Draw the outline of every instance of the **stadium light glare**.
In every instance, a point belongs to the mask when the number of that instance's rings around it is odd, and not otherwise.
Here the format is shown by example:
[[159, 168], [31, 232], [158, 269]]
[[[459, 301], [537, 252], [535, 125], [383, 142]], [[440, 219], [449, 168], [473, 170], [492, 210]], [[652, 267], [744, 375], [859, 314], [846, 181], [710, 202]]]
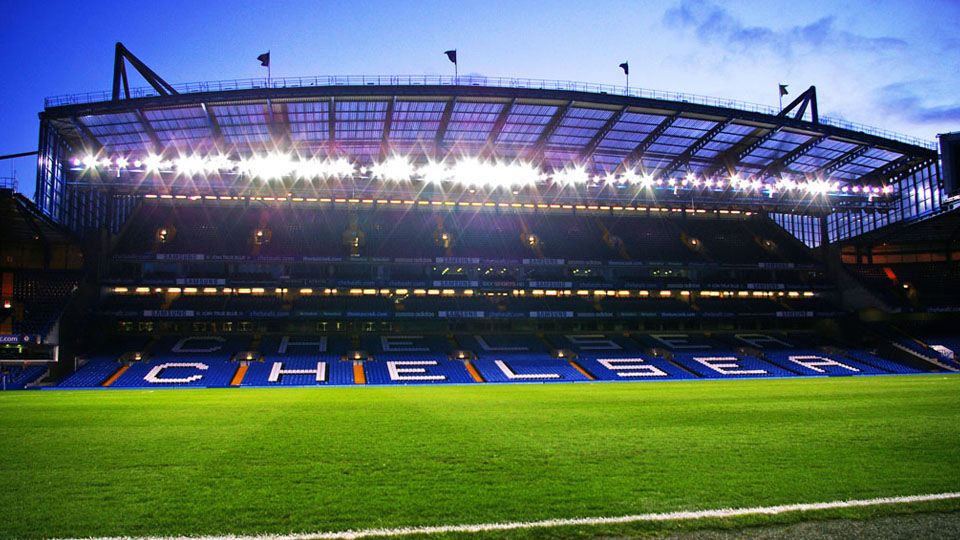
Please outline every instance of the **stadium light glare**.
[[204, 169], [211, 172], [222, 171], [228, 171], [235, 168], [235, 164], [230, 160], [228, 156], [221, 154], [217, 154], [215, 155], [207, 156], [204, 165]]
[[143, 166], [148, 172], [153, 171], [159, 171], [164, 163], [162, 157], [158, 155], [154, 154], [148, 154], [143, 161]]
[[372, 177], [390, 181], [403, 181], [412, 179], [416, 173], [416, 169], [407, 157], [399, 156], [393, 156], [380, 163], [374, 164], [370, 169]]
[[[419, 181], [436, 184], [451, 182], [462, 186], [472, 193], [479, 189], [505, 189], [518, 196], [523, 188], [533, 187], [544, 182], [564, 186], [612, 185], [620, 188], [631, 186], [654, 190], [667, 189], [675, 194], [695, 189], [742, 191], [751, 197], [760, 191], [772, 197], [774, 193], [797, 196], [855, 193], [870, 197], [893, 193], [893, 186], [855, 186], [821, 178], [811, 178], [799, 181], [786, 174], [778, 178], [744, 178], [737, 172], [725, 178], [703, 177], [691, 171], [680, 177], [664, 177], [643, 173], [638, 169], [628, 169], [619, 174], [613, 173], [592, 174], [583, 164], [570, 164], [547, 173], [526, 160], [504, 161], [466, 155], [451, 163], [430, 161], [419, 167], [410, 157], [394, 155], [369, 167], [360, 167], [343, 156], [333, 159], [293, 157], [286, 153], [272, 152], [238, 159], [221, 154], [179, 156], [169, 161], [158, 155], [142, 156], [132, 162], [137, 170], [188, 175], [222, 172], [266, 180], [279, 180], [290, 176], [303, 179], [348, 178], [360, 175], [383, 181]], [[75, 168], [103, 168], [120, 174], [121, 170], [130, 168], [131, 158], [124, 156], [111, 159], [89, 155], [74, 157], [71, 162]], [[439, 202], [435, 204], [457, 205], [457, 202]], [[258, 197], [254, 200], [272, 200]], [[496, 203], [474, 203], [488, 205]]]
[[181, 174], [193, 175], [198, 174], [207, 170], [207, 162], [200, 155], [191, 155], [189, 156], [182, 156], [173, 160], [173, 165], [177, 172]]
[[501, 162], [496, 162], [492, 168], [494, 176], [502, 179], [501, 183], [512, 188], [517, 187], [531, 186], [542, 180], [543, 176], [539, 169], [529, 162], [517, 161], [511, 163]]
[[590, 177], [584, 166], [580, 165], [564, 168], [554, 172], [552, 176], [552, 182], [565, 186], [586, 184], [590, 181]]
[[468, 157], [459, 160], [453, 166], [450, 171], [452, 180], [460, 184], [476, 186], [484, 186], [496, 181], [489, 177], [490, 167], [484, 165], [479, 159], [472, 157]]
[[355, 166], [347, 157], [341, 157], [325, 162], [325, 164], [329, 176], [341, 178], [351, 176], [355, 174]]
[[[626, 169], [619, 177], [619, 183], [627, 186], [641, 184], [641, 177], [635, 171], [631, 169]], [[618, 178], [611, 174], [610, 176], [615, 182]]]
[[452, 172], [444, 165], [439, 162], [431, 161], [427, 161], [427, 164], [419, 168], [417, 172], [418, 176], [425, 182], [429, 183], [438, 184], [442, 182], [450, 180], [452, 176]]
[[280, 153], [270, 153], [265, 155], [255, 156], [241, 160], [239, 164], [239, 172], [248, 176], [258, 178], [265, 180], [278, 180], [294, 172], [295, 168], [294, 164], [288, 155]]

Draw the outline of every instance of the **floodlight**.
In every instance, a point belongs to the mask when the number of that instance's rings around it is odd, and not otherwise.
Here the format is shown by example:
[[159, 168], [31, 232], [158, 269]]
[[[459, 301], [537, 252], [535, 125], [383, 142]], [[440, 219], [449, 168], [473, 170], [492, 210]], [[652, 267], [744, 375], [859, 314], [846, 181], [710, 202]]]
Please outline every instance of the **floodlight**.
[[589, 180], [589, 176], [585, 168], [581, 164], [573, 167], [568, 167], [555, 172], [552, 177], [553, 182], [562, 185], [573, 185], [586, 184]]
[[182, 156], [173, 160], [173, 164], [178, 173], [183, 174], [192, 175], [204, 172], [206, 165], [205, 161], [201, 156], [195, 155], [190, 156]]
[[334, 160], [329, 160], [324, 163], [325, 166], [326, 176], [337, 177], [341, 178], [355, 175], [355, 166], [345, 157], [340, 157]]
[[417, 173], [424, 181], [429, 183], [438, 184], [444, 181], [450, 180], [452, 176], [452, 172], [440, 162], [429, 161], [426, 165], [418, 169]]
[[160, 169], [163, 164], [162, 157], [154, 154], [149, 154], [143, 161], [144, 167], [149, 171], [156, 171]]
[[416, 172], [414, 165], [410, 162], [408, 158], [399, 156], [393, 156], [381, 163], [376, 164], [371, 167], [371, 173], [373, 178], [378, 178], [383, 180], [396, 181], [410, 180]]
[[240, 162], [239, 171], [250, 176], [266, 180], [277, 180], [292, 173], [295, 168], [288, 155], [279, 153], [268, 153], [270, 154], [259, 156], [253, 156]]

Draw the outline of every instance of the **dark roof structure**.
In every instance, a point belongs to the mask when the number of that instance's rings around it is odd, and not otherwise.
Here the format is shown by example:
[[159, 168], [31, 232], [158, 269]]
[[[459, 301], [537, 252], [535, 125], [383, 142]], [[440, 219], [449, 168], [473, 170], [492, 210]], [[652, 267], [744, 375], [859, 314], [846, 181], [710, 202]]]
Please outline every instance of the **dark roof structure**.
[[734, 174], [762, 179], [783, 174], [822, 178], [852, 184], [881, 185], [901, 172], [938, 157], [933, 143], [816, 116], [814, 89], [804, 94], [812, 100], [812, 115], [805, 114], [806, 101], [780, 113], [762, 106], [701, 96], [552, 81], [474, 77], [320, 77], [294, 79], [276, 79], [261, 88], [256, 80], [173, 86], [177, 93], [142, 90], [131, 92], [131, 99], [112, 99], [106, 93], [51, 98], [41, 115], [72, 148], [107, 156], [202, 152], [251, 153], [280, 147], [303, 155], [348, 156], [359, 164], [375, 162], [392, 153], [439, 158], [454, 154], [529, 160], [548, 170], [581, 163], [593, 174], [610, 174], [632, 167], [664, 179], [691, 174], [706, 176]]

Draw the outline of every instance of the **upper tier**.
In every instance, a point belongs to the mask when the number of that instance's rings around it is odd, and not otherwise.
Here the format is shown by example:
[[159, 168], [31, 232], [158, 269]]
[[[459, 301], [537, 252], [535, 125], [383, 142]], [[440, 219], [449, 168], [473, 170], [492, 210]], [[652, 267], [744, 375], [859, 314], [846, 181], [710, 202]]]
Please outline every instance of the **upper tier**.
[[116, 249], [117, 255], [198, 254], [210, 259], [218, 256], [270, 259], [280, 257], [298, 259], [313, 257], [411, 259], [457, 258], [502, 261], [557, 259], [579, 261], [626, 261], [755, 265], [761, 263], [815, 264], [807, 249], [766, 218], [712, 215], [629, 216], [522, 213], [506, 210], [467, 209], [454, 211], [411, 208], [400, 210], [366, 207], [344, 210], [325, 209], [145, 203], [132, 219]]

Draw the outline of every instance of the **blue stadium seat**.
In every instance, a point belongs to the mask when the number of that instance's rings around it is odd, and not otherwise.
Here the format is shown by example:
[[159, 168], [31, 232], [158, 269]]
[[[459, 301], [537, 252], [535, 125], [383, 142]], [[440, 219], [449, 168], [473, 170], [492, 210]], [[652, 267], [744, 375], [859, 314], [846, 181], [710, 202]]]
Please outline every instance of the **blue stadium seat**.
[[549, 345], [531, 334], [519, 335], [500, 334], [502, 335], [455, 335], [455, 341], [460, 345], [461, 349], [469, 350], [475, 353], [478, 357], [483, 358], [499, 355], [512, 355], [520, 353], [549, 353]]
[[588, 381], [587, 377], [581, 373], [567, 361], [555, 358], [547, 354], [523, 353], [489, 355], [472, 362], [486, 382], [555, 382]]
[[922, 373], [922, 371], [876, 355], [865, 350], [853, 349], [844, 349], [844, 355], [852, 359], [867, 365], [873, 366], [888, 372], [904, 374]]
[[793, 372], [786, 370], [781, 367], [765, 362], [755, 357], [722, 350], [711, 350], [704, 352], [675, 352], [673, 356], [674, 361], [700, 377], [709, 378], [781, 377], [796, 376]]
[[444, 337], [435, 335], [425, 335], [413, 333], [400, 334], [363, 335], [360, 340], [361, 349], [371, 354], [384, 353], [433, 353], [445, 356], [450, 352], [451, 346]]
[[658, 348], [679, 351], [695, 352], [700, 351], [710, 351], [714, 349], [723, 349], [722, 344], [718, 341], [702, 334], [663, 331], [665, 332], [652, 332], [648, 334], [633, 334], [632, 336], [643, 348]]
[[[265, 355], [263, 361], [253, 362], [248, 363], [248, 369], [241, 383], [243, 387], [252, 386], [266, 387], [273, 386], [290, 386], [349, 385], [353, 384], [352, 362], [340, 360], [340, 355], [324, 354], [306, 354], [294, 355]], [[302, 371], [308, 373], [288, 373], [291, 371]], [[318, 382], [318, 369], [322, 376]]]
[[237, 371], [239, 364], [219, 359], [194, 359], [185, 359], [152, 360], [148, 362], [134, 363], [110, 386], [114, 388], [143, 388], [196, 387], [200, 388], [211, 387], [224, 387], [229, 385], [233, 376]]
[[258, 347], [259, 352], [263, 354], [278, 357], [293, 355], [327, 354], [339, 357], [352, 349], [346, 336], [316, 334], [318, 335], [271, 335], [263, 336]]
[[592, 353], [583, 353], [576, 359], [577, 363], [598, 380], [617, 381], [681, 380], [697, 378], [696, 376], [680, 368], [663, 358], [627, 352], [613, 352], [608, 354]]
[[639, 353], [642, 348], [639, 343], [621, 335], [584, 332], [570, 332], [572, 333], [545, 336], [547, 340], [555, 349], [568, 349], [580, 353], [602, 354], [623, 352], [633, 354]]
[[470, 375], [463, 362], [449, 360], [442, 356], [434, 354], [419, 354], [413, 353], [397, 354], [381, 353], [374, 361], [364, 362], [367, 384], [401, 385], [420, 384], [467, 384], [475, 382]]
[[93, 388], [98, 387], [108, 378], [112, 375], [123, 365], [117, 361], [115, 355], [108, 355], [105, 357], [95, 357], [91, 358], [78, 370], [60, 382], [57, 386], [61, 388]]
[[48, 368], [47, 365], [36, 365], [14, 366], [5, 367], [0, 375], [3, 379], [3, 383], [0, 387], [9, 390], [20, 390], [25, 389], [27, 385], [34, 382], [47, 372]]
[[770, 350], [763, 353], [768, 362], [801, 375], [816, 376], [883, 374], [887, 371], [853, 360], [815, 350], [796, 349], [798, 350]]

